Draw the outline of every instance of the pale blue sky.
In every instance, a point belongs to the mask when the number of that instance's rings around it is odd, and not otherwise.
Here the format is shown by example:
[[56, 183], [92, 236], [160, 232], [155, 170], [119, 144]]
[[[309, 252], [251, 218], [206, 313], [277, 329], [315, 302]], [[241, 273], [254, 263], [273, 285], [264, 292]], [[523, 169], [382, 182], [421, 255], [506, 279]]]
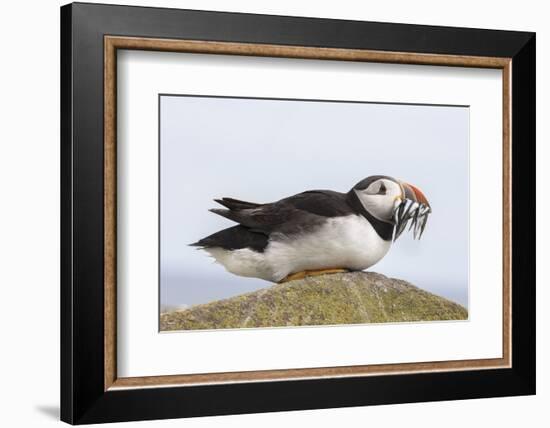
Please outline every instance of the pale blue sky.
[[234, 225], [229, 221], [207, 211], [217, 205], [211, 199], [225, 196], [259, 202], [271, 202], [309, 189], [328, 189], [346, 192], [357, 182], [370, 175], [384, 174], [409, 182], [424, 190], [433, 210], [422, 239], [414, 242], [412, 234], [404, 233], [383, 260], [370, 269], [388, 276], [404, 279], [417, 286], [468, 306], [468, 174], [469, 109], [464, 107], [357, 103], [164, 96], [160, 97], [160, 141], [161, 219], [160, 230], [161, 304], [172, 306], [199, 304], [255, 290], [271, 285], [263, 280], [238, 277], [227, 272], [204, 252], [186, 245], [219, 230]]

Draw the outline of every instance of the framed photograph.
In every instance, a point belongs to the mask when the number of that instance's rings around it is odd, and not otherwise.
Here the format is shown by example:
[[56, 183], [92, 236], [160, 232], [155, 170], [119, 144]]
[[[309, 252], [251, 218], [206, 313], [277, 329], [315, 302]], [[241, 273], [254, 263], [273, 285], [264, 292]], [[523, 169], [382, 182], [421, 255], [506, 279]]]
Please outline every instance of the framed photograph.
[[535, 37], [533, 33], [75, 3], [61, 8], [61, 193], [62, 197], [61, 332], [61, 418], [75, 424], [535, 394]]

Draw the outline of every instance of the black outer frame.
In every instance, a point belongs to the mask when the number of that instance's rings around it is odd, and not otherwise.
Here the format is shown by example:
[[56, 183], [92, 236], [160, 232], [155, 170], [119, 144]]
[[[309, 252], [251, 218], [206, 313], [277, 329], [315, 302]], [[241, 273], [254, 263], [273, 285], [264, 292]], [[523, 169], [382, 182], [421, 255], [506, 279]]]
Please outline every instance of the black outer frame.
[[[76, 424], [355, 406], [535, 394], [535, 37], [535, 33], [289, 17], [76, 3], [61, 7], [61, 420]], [[502, 369], [306, 380], [104, 391], [103, 190], [103, 35], [111, 35], [362, 49], [441, 54], [506, 57], [512, 58], [512, 208], [512, 239], [512, 369]]]

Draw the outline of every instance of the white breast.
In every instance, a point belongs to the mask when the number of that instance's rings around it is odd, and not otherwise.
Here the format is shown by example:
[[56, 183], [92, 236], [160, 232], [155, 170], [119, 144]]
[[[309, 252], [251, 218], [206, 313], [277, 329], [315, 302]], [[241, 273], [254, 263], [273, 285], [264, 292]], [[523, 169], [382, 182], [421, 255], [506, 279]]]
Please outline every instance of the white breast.
[[326, 223], [312, 233], [296, 236], [273, 236], [263, 253], [259, 253], [248, 249], [230, 251], [219, 248], [212, 248], [206, 249], [211, 255], [229, 271], [237, 275], [260, 278], [275, 282], [279, 281], [291, 273], [307, 270], [334, 268], [347, 268], [353, 270], [363, 270], [370, 267], [382, 259], [388, 251], [391, 245], [391, 241], [384, 241], [376, 232], [372, 226], [363, 216], [355, 215], [327, 219]]

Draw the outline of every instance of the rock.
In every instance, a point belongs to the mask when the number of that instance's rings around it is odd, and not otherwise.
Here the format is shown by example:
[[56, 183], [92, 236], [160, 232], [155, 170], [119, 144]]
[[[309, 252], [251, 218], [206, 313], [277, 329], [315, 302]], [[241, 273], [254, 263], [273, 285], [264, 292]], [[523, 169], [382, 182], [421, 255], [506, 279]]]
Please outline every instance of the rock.
[[210, 303], [193, 306], [187, 309], [161, 314], [161, 330], [215, 329], [346, 324], [422, 321], [443, 320], [464, 320], [468, 318], [468, 311], [458, 304], [420, 289], [405, 281], [391, 278], [372, 272], [350, 272], [310, 277], [281, 284], [277, 284], [257, 291]]

